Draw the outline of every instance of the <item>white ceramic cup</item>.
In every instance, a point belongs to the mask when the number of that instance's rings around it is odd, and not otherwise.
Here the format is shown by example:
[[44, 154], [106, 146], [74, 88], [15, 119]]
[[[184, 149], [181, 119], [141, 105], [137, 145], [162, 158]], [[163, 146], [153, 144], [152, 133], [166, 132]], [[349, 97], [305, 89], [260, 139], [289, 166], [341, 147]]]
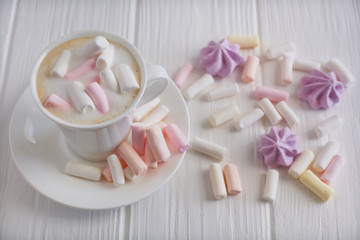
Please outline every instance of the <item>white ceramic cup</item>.
[[[41, 112], [47, 116], [51, 120], [55, 122], [64, 136], [68, 144], [69, 150], [84, 159], [92, 161], [102, 161], [106, 160], [106, 156], [112, 152], [122, 141], [126, 140], [133, 120], [133, 111], [138, 107], [158, 96], [165, 90], [170, 79], [165, 69], [159, 65], [153, 65], [145, 62], [142, 56], [134, 45], [123, 38], [109, 32], [97, 31], [83, 31], [71, 33], [62, 37], [52, 43], [42, 52], [37, 61], [31, 75], [31, 92], [36, 105], [40, 108]], [[37, 93], [36, 83], [38, 70], [43, 60], [48, 53], [59, 45], [69, 40], [78, 38], [89, 37], [95, 37], [102, 36], [109, 40], [120, 44], [129, 50], [139, 65], [141, 78], [141, 84], [139, 92], [132, 104], [123, 112], [119, 115], [108, 121], [101, 123], [89, 125], [83, 124], [75, 124], [63, 120], [50, 113], [42, 104]]]

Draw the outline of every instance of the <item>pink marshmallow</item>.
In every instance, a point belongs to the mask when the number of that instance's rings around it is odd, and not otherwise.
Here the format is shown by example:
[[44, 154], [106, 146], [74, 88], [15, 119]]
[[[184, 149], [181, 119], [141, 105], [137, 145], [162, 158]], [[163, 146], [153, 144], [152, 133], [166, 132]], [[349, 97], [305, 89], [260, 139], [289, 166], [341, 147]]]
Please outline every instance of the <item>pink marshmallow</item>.
[[44, 107], [49, 108], [54, 108], [67, 109], [71, 107], [71, 105], [66, 101], [57, 95], [55, 94], [51, 94], [46, 100], [44, 104]]
[[320, 178], [322, 181], [329, 185], [331, 185], [338, 174], [339, 171], [344, 163], [344, 159], [343, 157], [339, 155], [335, 155], [332, 159], [328, 166], [323, 173]]
[[160, 127], [158, 124], [153, 125], [153, 126], [146, 130], [147, 141], [148, 141], [152, 151], [155, 157], [158, 162], [162, 162], [167, 161], [170, 157], [171, 156], [170, 152], [168, 148]]
[[150, 146], [148, 142], [146, 142], [145, 145], [145, 149], [144, 160], [148, 167], [151, 168], [157, 168], [158, 165], [156, 160], [154, 156]]
[[237, 168], [234, 164], [230, 163], [231, 164], [228, 164], [223, 168], [223, 172], [226, 184], [228, 194], [231, 195], [236, 195], [240, 193], [242, 191], [241, 184]]
[[140, 123], [134, 123], [132, 126], [132, 146], [137, 153], [141, 156], [144, 154], [145, 146], [145, 142], [146, 138], [145, 129], [144, 125]]
[[121, 143], [116, 150], [119, 155], [124, 159], [128, 166], [131, 170], [136, 176], [142, 175], [146, 173], [148, 169], [147, 165], [144, 162], [134, 149], [125, 141], [126, 142]]
[[163, 129], [170, 140], [176, 147], [176, 149], [180, 152], [185, 152], [190, 146], [188, 139], [187, 139], [179, 128], [176, 124], [170, 124]]
[[185, 82], [188, 77], [192, 71], [193, 70], [193, 66], [191, 64], [187, 63], [181, 68], [177, 74], [174, 79], [175, 84], [179, 87], [177, 88], [181, 88], [181, 87]]
[[103, 168], [102, 175], [103, 175], [105, 180], [108, 182], [112, 183], [113, 181], [111, 173], [109, 166], [107, 166], [104, 170]]
[[105, 93], [98, 83], [96, 82], [92, 82], [94, 83], [89, 84], [85, 89], [86, 92], [92, 100], [96, 108], [102, 113], [107, 113], [110, 109], [108, 100]]
[[89, 72], [90, 71], [95, 68], [96, 64], [96, 60], [95, 58], [91, 58], [89, 59], [80, 65], [73, 69], [65, 75], [65, 78], [68, 80], [74, 80]]
[[249, 83], [249, 82], [253, 82], [255, 78], [260, 59], [255, 56], [249, 56], [247, 59], [247, 60], [242, 73], [242, 81]]
[[268, 87], [258, 86], [255, 91], [255, 96], [260, 99], [265, 98], [265, 97], [274, 102], [287, 101], [289, 96], [289, 93], [271, 88]]

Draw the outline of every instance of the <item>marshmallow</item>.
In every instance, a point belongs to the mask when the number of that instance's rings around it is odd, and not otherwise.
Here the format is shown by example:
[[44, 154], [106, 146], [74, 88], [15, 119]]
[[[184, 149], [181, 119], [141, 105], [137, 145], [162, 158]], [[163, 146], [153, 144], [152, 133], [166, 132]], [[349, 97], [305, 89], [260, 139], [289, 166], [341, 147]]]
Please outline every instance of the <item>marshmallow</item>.
[[173, 124], [169, 124], [164, 128], [164, 132], [165, 132], [167, 136], [174, 145], [179, 152], [185, 152], [190, 146], [188, 139], [186, 138], [178, 126], [179, 125]]
[[160, 101], [160, 100], [158, 97], [141, 106], [134, 111], [134, 120], [137, 121], [141, 121], [145, 116], [146, 115], [150, 112], [157, 106], [159, 105]]
[[36, 144], [36, 140], [34, 136], [34, 127], [32, 122], [30, 118], [28, 117], [27, 117], [25, 122], [24, 129], [24, 135], [26, 139], [30, 142], [34, 144]]
[[128, 166], [135, 175], [138, 176], [146, 173], [148, 169], [147, 165], [146, 165], [134, 149], [125, 141], [126, 142], [121, 143], [116, 150], [119, 155], [123, 158], [128, 165]]
[[144, 161], [149, 168], [157, 168], [158, 164], [158, 163], [154, 156], [149, 143], [150, 142], [146, 141], [145, 146], [145, 148]]
[[259, 108], [255, 108], [250, 112], [240, 118], [234, 125], [237, 130], [240, 130], [245, 128], [251, 125], [262, 118], [264, 116], [264, 112], [260, 109]]
[[226, 198], [227, 194], [225, 183], [223, 175], [220, 164], [216, 163], [212, 163], [209, 168], [209, 172], [211, 184], [212, 185], [213, 193], [216, 199], [221, 200], [225, 198]]
[[122, 93], [130, 92], [140, 88], [136, 78], [133, 72], [129, 66], [130, 65], [124, 64], [116, 64], [118, 65], [114, 65], [114, 73], [118, 81], [119, 86]]
[[327, 62], [326, 67], [335, 73], [339, 80], [346, 85], [346, 84], [351, 83], [355, 81], [355, 77], [345, 66], [340, 60], [336, 58], [332, 58]]
[[86, 58], [95, 56], [96, 55], [105, 49], [109, 47], [109, 43], [106, 38], [101, 36], [97, 36], [89, 41], [84, 45], [77, 50], [76, 53], [78, 56]]
[[117, 92], [119, 88], [118, 85], [118, 83], [116, 79], [114, 74], [110, 68], [107, 68], [99, 73], [100, 81], [101, 83], [109, 89], [115, 92]]
[[332, 158], [336, 153], [338, 148], [338, 144], [332, 141], [329, 141], [318, 154], [312, 166], [313, 169], [317, 172], [323, 172], [327, 167]]
[[106, 168], [102, 170], [102, 175], [103, 175], [105, 180], [108, 182], [112, 183], [113, 181], [110, 168], [109, 167], [108, 165]]
[[119, 186], [126, 183], [125, 182], [125, 181], [123, 169], [120, 162], [118, 158], [115, 154], [112, 154], [107, 157], [107, 161], [110, 169], [113, 182], [114, 186]]
[[258, 105], [259, 107], [264, 113], [269, 120], [272, 125], [275, 125], [279, 123], [282, 119], [281, 115], [279, 114], [273, 105], [268, 98], [264, 98], [258, 102]]
[[137, 175], [132, 172], [132, 170], [128, 167], [127, 166], [124, 170], [124, 174], [127, 180], [128, 179], [130, 181], [135, 181], [137, 177]]
[[91, 110], [95, 110], [95, 107], [93, 102], [89, 96], [84, 90], [84, 87], [82, 83], [78, 81], [75, 81], [70, 83], [67, 87], [68, 92], [71, 99], [76, 108], [79, 112], [84, 114]]
[[247, 60], [244, 67], [242, 74], [242, 81], [249, 83], [249, 82], [253, 82], [255, 79], [257, 69], [260, 61], [258, 57], [254, 56], [248, 56]]
[[100, 180], [102, 171], [100, 168], [91, 166], [89, 165], [78, 162], [67, 162], [65, 169], [65, 173], [75, 176], [91, 180], [98, 181]]
[[260, 99], [264, 98], [265, 97], [274, 102], [287, 101], [289, 96], [289, 93], [279, 90], [274, 89], [272, 88], [260, 86], [257, 86], [255, 92], [255, 96]]
[[323, 173], [320, 178], [322, 181], [329, 185], [331, 185], [338, 174], [339, 170], [340, 170], [344, 163], [344, 158], [339, 155], [335, 155], [332, 159], [328, 166]]
[[310, 72], [315, 69], [320, 69], [321, 65], [320, 63], [309, 60], [303, 59], [295, 58], [293, 65], [293, 69], [308, 72]]
[[158, 107], [155, 110], [143, 120], [142, 123], [144, 126], [149, 127], [157, 123], [163, 119], [168, 115], [169, 111], [169, 110], [166, 106], [162, 105]]
[[237, 107], [233, 104], [230, 105], [213, 114], [209, 117], [209, 121], [211, 124], [211, 125], [215, 127], [220, 125], [228, 121], [229, 121], [239, 115], [239, 111]]
[[254, 48], [258, 46], [259, 42], [259, 37], [256, 35], [243, 36], [239, 35], [231, 35], [227, 36], [227, 39], [230, 44], [236, 44], [240, 45], [240, 48], [243, 49], [250, 48]]
[[51, 94], [46, 100], [44, 104], [44, 107], [49, 108], [54, 108], [67, 109], [71, 107], [71, 105], [66, 101], [57, 95], [55, 94]]
[[234, 164], [230, 163], [231, 164], [227, 164], [223, 169], [223, 172], [226, 184], [228, 194], [231, 195], [235, 195], [239, 194], [242, 190], [240, 181], [239, 174], [237, 168]]
[[291, 166], [288, 171], [288, 174], [295, 179], [297, 179], [305, 172], [312, 162], [314, 158], [314, 155], [312, 151], [308, 150], [304, 150], [295, 160], [293, 164]]
[[98, 57], [96, 63], [96, 67], [101, 70], [103, 70], [107, 68], [110, 68], [113, 62], [114, 56], [114, 46], [110, 44], [109, 47], [104, 50], [103, 51]]
[[89, 72], [90, 71], [95, 68], [96, 64], [96, 62], [95, 58], [90, 58], [83, 63], [73, 69], [65, 75], [65, 78], [68, 80], [74, 80]]
[[269, 169], [267, 172], [265, 188], [264, 189], [263, 195], [263, 199], [267, 201], [274, 202], [276, 198], [277, 191], [279, 179], [279, 173], [278, 171], [273, 169]]
[[329, 186], [320, 180], [314, 173], [309, 170], [306, 170], [304, 174], [300, 177], [300, 182], [301, 182], [310, 190], [318, 196], [324, 201], [326, 201], [334, 194], [334, 190]]
[[282, 55], [286, 52], [293, 52], [295, 51], [295, 47], [293, 43], [289, 41], [289, 42], [284, 43], [280, 45], [272, 47], [267, 50], [266, 55], [268, 59], [274, 59], [281, 56]]
[[163, 132], [164, 129], [167, 125], [165, 122], [161, 121], [160, 120], [157, 124], [159, 125]]
[[288, 85], [292, 83], [293, 81], [293, 69], [294, 57], [293, 53], [284, 53], [283, 56], [281, 63], [281, 81], [282, 85]]
[[194, 97], [203, 90], [210, 86], [214, 81], [213, 77], [209, 74], [204, 74], [202, 77], [193, 83], [183, 91], [183, 95], [187, 101]]
[[98, 111], [102, 113], [107, 113], [110, 109], [108, 100], [106, 94], [97, 82], [94, 82], [90, 84], [85, 88], [85, 92], [89, 95]]
[[208, 100], [217, 100], [219, 99], [229, 97], [238, 94], [240, 89], [237, 83], [231, 83], [233, 84], [229, 84], [218, 87], [209, 91], [208, 92], [207, 94]]
[[193, 70], [193, 66], [191, 64], [187, 63], [181, 68], [177, 74], [174, 79], [174, 81], [178, 88], [181, 88], [192, 71]]
[[317, 137], [319, 137], [319, 138], [327, 135], [328, 134], [333, 132], [339, 128], [342, 122], [341, 118], [339, 116], [335, 115], [322, 122], [317, 126], [315, 128], [315, 132]]
[[195, 138], [194, 138], [191, 144], [192, 149], [205, 154], [214, 158], [215, 158], [220, 161], [224, 159], [227, 153], [227, 149], [226, 148], [206, 140], [197, 137]]
[[287, 103], [283, 101], [281, 101], [276, 105], [276, 109], [285, 120], [289, 126], [291, 128], [296, 125], [300, 123], [300, 121], [299, 119], [293, 110], [289, 107]]
[[71, 52], [68, 50], [64, 50], [60, 56], [57, 60], [53, 67], [51, 71], [51, 75], [55, 75], [59, 77], [63, 78], [66, 73], [67, 73], [69, 61], [71, 56]]
[[132, 124], [132, 146], [137, 153], [141, 156], [144, 154], [145, 146], [146, 135], [145, 134], [145, 128], [143, 124], [139, 123], [136, 123]]
[[156, 124], [146, 130], [147, 141], [148, 141], [155, 158], [158, 162], [161, 162], [168, 161], [171, 155], [161, 130], [160, 126]]

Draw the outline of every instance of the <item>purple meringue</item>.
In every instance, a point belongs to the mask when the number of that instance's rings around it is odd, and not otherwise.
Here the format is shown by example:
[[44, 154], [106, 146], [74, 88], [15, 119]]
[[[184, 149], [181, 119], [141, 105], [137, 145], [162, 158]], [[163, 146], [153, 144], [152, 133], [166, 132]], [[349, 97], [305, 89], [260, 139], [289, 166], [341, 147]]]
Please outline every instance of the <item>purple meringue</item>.
[[327, 109], [331, 107], [340, 101], [340, 97], [342, 93], [344, 87], [342, 83], [338, 81], [334, 72], [325, 73], [315, 69], [311, 73], [311, 75], [303, 77], [300, 81], [300, 85], [299, 98], [303, 100], [308, 102], [313, 109]]
[[229, 44], [226, 38], [218, 43], [211, 41], [208, 43], [207, 47], [202, 48], [200, 52], [200, 65], [205, 71], [213, 76], [219, 76], [223, 78], [229, 76], [238, 65], [244, 63], [245, 59], [239, 54], [240, 46], [236, 44]]
[[289, 166], [293, 163], [295, 156], [299, 153], [298, 142], [298, 136], [291, 133], [290, 129], [286, 127], [284, 129], [280, 130], [274, 127], [272, 127], [269, 134], [265, 134], [261, 136], [260, 142], [257, 147], [257, 151], [261, 153], [263, 156], [265, 164], [272, 167], [285, 166]]

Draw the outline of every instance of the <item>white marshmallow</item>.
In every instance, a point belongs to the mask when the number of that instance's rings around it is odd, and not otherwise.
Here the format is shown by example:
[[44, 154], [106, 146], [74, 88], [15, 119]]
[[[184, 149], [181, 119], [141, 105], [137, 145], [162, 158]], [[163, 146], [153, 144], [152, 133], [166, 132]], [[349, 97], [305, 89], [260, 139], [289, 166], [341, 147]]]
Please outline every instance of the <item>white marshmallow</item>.
[[97, 167], [95, 167], [85, 164], [78, 162], [68, 162], [66, 165], [65, 169], [65, 173], [75, 176], [91, 180], [98, 181], [99, 181], [101, 177], [102, 169]]
[[138, 89], [139, 89], [139, 85], [135, 77], [133, 72], [129, 66], [130, 65], [124, 64], [117, 64], [113, 66], [114, 72], [114, 73], [118, 81], [119, 86], [122, 93], [130, 92], [135, 90]]
[[292, 53], [284, 53], [281, 62], [281, 81], [282, 85], [288, 85], [292, 83], [293, 81], [293, 72], [294, 54]]
[[123, 169], [119, 159], [118, 159], [117, 155], [113, 154], [112, 154], [107, 157], [107, 161], [110, 169], [113, 181], [113, 183], [115, 186], [119, 186], [123, 184], [125, 184], [125, 179]]
[[158, 107], [152, 112], [152, 113], [145, 118], [142, 122], [143, 123], [145, 127], [149, 127], [157, 123], [163, 119], [168, 115], [169, 111], [169, 110], [166, 106], [162, 105]]
[[89, 41], [84, 45], [77, 50], [76, 53], [79, 56], [86, 58], [92, 57], [96, 55], [105, 49], [108, 48], [109, 44], [109, 43], [106, 38], [101, 36], [97, 36]]
[[36, 140], [34, 136], [34, 127], [32, 122], [29, 117], [27, 117], [25, 122], [24, 129], [24, 135], [26, 139], [30, 142], [34, 144], [36, 144]]
[[230, 105], [213, 114], [209, 117], [209, 121], [211, 124], [211, 125], [215, 127], [220, 125], [228, 121], [229, 121], [239, 115], [239, 111], [237, 107], [233, 104]]
[[332, 158], [336, 153], [338, 148], [338, 144], [332, 141], [329, 141], [318, 154], [312, 166], [313, 169], [318, 172], [322, 172], [325, 170]]
[[267, 172], [265, 188], [264, 187], [263, 199], [267, 201], [274, 202], [276, 198], [277, 191], [279, 178], [279, 173], [278, 171], [273, 169], [269, 169]]
[[160, 100], [158, 97], [141, 106], [134, 111], [134, 120], [136, 121], [140, 121], [150, 112], [157, 106], [159, 105], [160, 101]]
[[351, 83], [355, 81], [355, 77], [349, 70], [340, 60], [336, 58], [332, 58], [327, 62], [326, 67], [335, 73], [339, 80], [346, 85], [346, 84]]
[[255, 108], [250, 112], [240, 118], [234, 125], [237, 130], [240, 130], [245, 128], [251, 125], [262, 118], [264, 116], [264, 112], [260, 109], [259, 108]]
[[67, 73], [69, 62], [71, 56], [71, 52], [68, 50], [64, 50], [60, 56], [57, 60], [53, 67], [51, 71], [51, 75], [55, 75], [59, 77], [63, 78], [66, 73]]
[[131, 181], [135, 181], [137, 177], [136, 174], [133, 173], [129, 167], [126, 167], [124, 170], [124, 174], [127, 180]]
[[288, 171], [288, 174], [295, 179], [298, 179], [308, 168], [312, 162], [314, 158], [314, 155], [312, 151], [308, 150], [304, 150], [295, 160], [293, 164], [291, 166]]
[[86, 93], [84, 90], [84, 87], [82, 83], [78, 81], [73, 81], [75, 82], [69, 83], [67, 88], [69, 95], [72, 101], [76, 108], [79, 112], [84, 114], [91, 110], [95, 110], [95, 108], [94, 104], [91, 99]]
[[307, 72], [310, 72], [315, 69], [320, 69], [321, 65], [320, 63], [309, 60], [297, 58], [294, 60], [293, 69], [294, 69]]
[[210, 101], [228, 97], [238, 94], [240, 89], [237, 83], [231, 83], [233, 84], [229, 84], [222, 86], [218, 87], [209, 91], [208, 92], [207, 94], [208, 98]]
[[275, 46], [268, 49], [266, 54], [268, 59], [274, 59], [281, 56], [282, 55], [286, 52], [293, 52], [295, 51], [295, 47], [293, 43], [290, 41], [285, 43], [284, 43], [280, 45]]
[[213, 77], [209, 74], [204, 74], [202, 77], [193, 83], [183, 91], [183, 95], [187, 101], [194, 97], [203, 90], [211, 85], [214, 81]]
[[209, 168], [209, 173], [212, 187], [215, 198], [219, 200], [226, 198], [227, 194], [227, 192], [223, 174], [222, 171], [221, 165], [217, 163], [212, 163]]
[[98, 57], [96, 63], [96, 67], [101, 70], [103, 70], [107, 68], [110, 68], [113, 62], [114, 56], [114, 46], [110, 44], [109, 47], [104, 50], [103, 51]]
[[342, 122], [341, 118], [339, 116], [335, 115], [322, 122], [317, 126], [315, 128], [315, 132], [317, 137], [319, 138], [325, 136], [330, 133], [333, 132], [339, 128]]
[[213, 157], [220, 161], [224, 159], [227, 153], [227, 149], [226, 148], [206, 140], [197, 137], [195, 138], [194, 138], [191, 145], [192, 149], [205, 154], [209, 156]]
[[279, 123], [282, 119], [281, 115], [279, 114], [273, 105], [268, 98], [264, 98], [258, 102], [258, 105], [259, 107], [264, 113], [269, 120], [272, 125], [275, 125]]
[[116, 79], [114, 74], [110, 68], [106, 68], [106, 69], [102, 71], [99, 73], [100, 81], [101, 83], [109, 89], [115, 92], [117, 92], [119, 88], [118, 85], [118, 83]]
[[300, 123], [300, 121], [299, 119], [293, 110], [289, 107], [287, 103], [283, 101], [280, 101], [276, 106], [276, 108], [280, 114], [285, 120], [289, 126], [291, 128], [296, 125]]

